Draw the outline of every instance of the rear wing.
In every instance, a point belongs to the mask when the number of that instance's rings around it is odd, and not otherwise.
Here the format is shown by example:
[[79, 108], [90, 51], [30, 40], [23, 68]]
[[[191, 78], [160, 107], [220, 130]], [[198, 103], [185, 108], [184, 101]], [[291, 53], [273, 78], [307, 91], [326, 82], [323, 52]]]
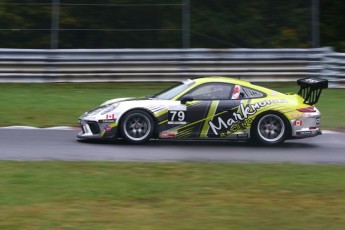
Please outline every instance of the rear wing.
[[311, 78], [306, 78], [297, 80], [297, 83], [300, 87], [298, 94], [299, 95], [304, 98], [304, 103], [307, 104], [312, 105], [317, 103], [321, 94], [322, 90], [328, 88], [328, 80], [323, 79], [314, 77], [309, 77]]

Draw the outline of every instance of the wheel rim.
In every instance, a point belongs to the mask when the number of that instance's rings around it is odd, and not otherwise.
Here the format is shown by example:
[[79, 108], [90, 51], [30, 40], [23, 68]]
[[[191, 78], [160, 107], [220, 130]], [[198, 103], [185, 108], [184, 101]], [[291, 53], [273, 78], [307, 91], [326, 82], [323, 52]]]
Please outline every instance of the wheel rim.
[[151, 130], [151, 126], [150, 121], [146, 116], [138, 113], [137, 113], [129, 115], [124, 122], [124, 124], [123, 128], [126, 135], [128, 137], [133, 140], [139, 141], [145, 139], [149, 134]]
[[268, 142], [273, 142], [277, 141], [284, 136], [285, 128], [284, 121], [279, 116], [271, 114], [263, 116], [259, 121], [257, 127], [259, 136], [264, 140]]

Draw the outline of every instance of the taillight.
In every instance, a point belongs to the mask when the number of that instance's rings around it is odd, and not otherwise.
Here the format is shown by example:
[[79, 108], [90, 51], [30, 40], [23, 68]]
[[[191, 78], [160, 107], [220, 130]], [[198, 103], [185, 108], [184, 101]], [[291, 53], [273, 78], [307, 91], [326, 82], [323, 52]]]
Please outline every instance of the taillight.
[[307, 112], [316, 112], [316, 110], [314, 106], [308, 106], [310, 107], [301, 108], [297, 109], [297, 111], [306, 113]]

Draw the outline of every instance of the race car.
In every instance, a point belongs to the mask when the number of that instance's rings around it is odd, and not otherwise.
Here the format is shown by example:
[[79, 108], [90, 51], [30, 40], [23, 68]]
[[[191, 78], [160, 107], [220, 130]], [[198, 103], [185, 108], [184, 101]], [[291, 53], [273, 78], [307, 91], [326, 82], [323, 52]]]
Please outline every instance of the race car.
[[199, 139], [204, 140], [208, 139], [221, 140], [248, 140], [255, 143], [269, 145], [279, 144], [288, 139], [313, 137], [322, 134], [320, 127], [321, 114], [314, 105], [318, 102], [322, 90], [328, 87], [328, 81], [320, 78], [306, 78], [296, 81], [300, 87], [298, 94], [285, 94], [263, 87], [252, 84], [247, 81], [224, 77], [204, 77], [182, 82], [173, 87], [151, 97], [133, 98], [120, 98], [108, 100], [99, 106], [85, 113], [79, 117], [79, 123], [82, 131], [76, 137], [84, 139], [116, 139], [120, 138], [130, 143], [137, 144], [142, 144], [152, 139], [187, 139], [192, 140]]

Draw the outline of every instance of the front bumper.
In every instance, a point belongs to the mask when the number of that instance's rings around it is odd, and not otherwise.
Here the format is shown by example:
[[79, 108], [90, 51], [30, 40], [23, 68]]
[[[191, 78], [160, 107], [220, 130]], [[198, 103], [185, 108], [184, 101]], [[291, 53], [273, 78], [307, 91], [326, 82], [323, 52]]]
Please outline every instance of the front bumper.
[[117, 138], [117, 133], [118, 135], [117, 128], [117, 124], [114, 120], [114, 122], [102, 122], [87, 120], [79, 119], [79, 123], [81, 128], [81, 133], [80, 131], [77, 135], [78, 138], [87, 139], [112, 139]]

